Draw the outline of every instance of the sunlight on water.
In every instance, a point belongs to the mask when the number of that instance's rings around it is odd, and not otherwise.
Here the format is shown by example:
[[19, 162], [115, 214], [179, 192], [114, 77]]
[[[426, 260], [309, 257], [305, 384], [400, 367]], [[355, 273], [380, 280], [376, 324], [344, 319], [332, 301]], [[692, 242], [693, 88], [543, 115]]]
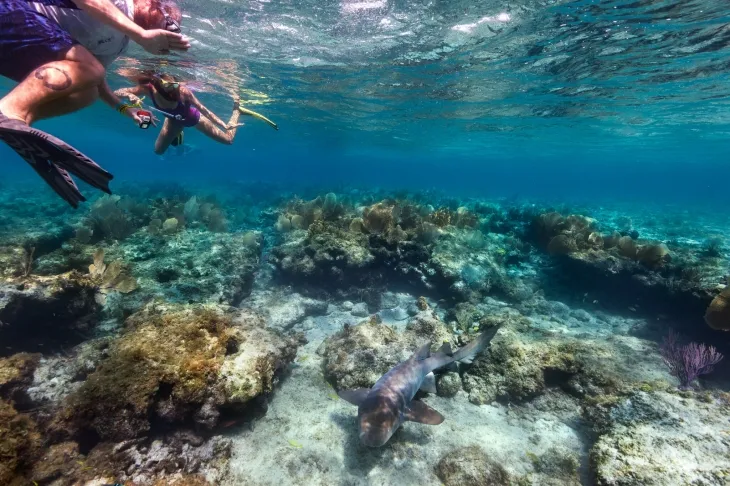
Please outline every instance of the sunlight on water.
[[[434, 134], [443, 132], [442, 142], [468, 153], [488, 149], [496, 139], [524, 140], [567, 155], [566, 131], [584, 147], [603, 147], [608, 157], [613, 146], [627, 152], [677, 144], [679, 140], [720, 140], [729, 132], [726, 105], [728, 59], [720, 53], [729, 38], [727, 10], [715, 1], [553, 1], [529, 0], [517, 3], [493, 2], [390, 2], [386, 1], [264, 2], [184, 2], [185, 30], [195, 43], [191, 53], [171, 59], [161, 67], [182, 75], [197, 89], [227, 95], [242, 87], [266, 93], [272, 100], [269, 113], [322, 129], [365, 134], [377, 144], [384, 143], [373, 134], [398, 132], [398, 137], [442, 151], [432, 143]], [[135, 50], [134, 57], [119, 62], [124, 68], [157, 67], [160, 61]]]

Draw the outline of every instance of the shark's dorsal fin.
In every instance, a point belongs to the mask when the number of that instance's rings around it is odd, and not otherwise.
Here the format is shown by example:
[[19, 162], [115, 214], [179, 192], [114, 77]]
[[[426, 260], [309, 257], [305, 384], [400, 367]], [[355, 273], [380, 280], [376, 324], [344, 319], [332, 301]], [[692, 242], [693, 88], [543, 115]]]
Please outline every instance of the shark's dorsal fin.
[[346, 390], [342, 390], [338, 392], [338, 396], [344, 400], [358, 407], [365, 399], [368, 395], [371, 389], [363, 388], [358, 389]]
[[414, 354], [415, 359], [419, 361], [423, 360], [429, 357], [430, 357], [431, 353], [430, 348], [431, 344], [430, 343], [426, 343], [417, 350]]
[[439, 352], [440, 352], [448, 356], [452, 356], [453, 352], [451, 346], [449, 342], [444, 342], [440, 348], [439, 347]]
[[410, 421], [424, 424], [435, 425], [441, 424], [444, 420], [444, 416], [421, 401], [413, 400], [404, 414], [404, 419]]

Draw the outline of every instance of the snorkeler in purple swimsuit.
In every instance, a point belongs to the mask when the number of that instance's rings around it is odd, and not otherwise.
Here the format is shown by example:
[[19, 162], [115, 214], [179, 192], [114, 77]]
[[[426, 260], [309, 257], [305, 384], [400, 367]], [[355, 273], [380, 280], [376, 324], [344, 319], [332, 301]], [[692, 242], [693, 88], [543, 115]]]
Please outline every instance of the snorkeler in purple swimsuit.
[[154, 150], [158, 154], [163, 154], [170, 145], [175, 146], [182, 144], [184, 128], [194, 127], [212, 139], [225, 144], [232, 144], [238, 127], [244, 125], [238, 122], [239, 118], [242, 113], [237, 100], [234, 101], [234, 110], [227, 124], [200, 102], [193, 93], [172, 76], [155, 74], [141, 79], [136, 87], [125, 88], [115, 91], [116, 96], [125, 96], [133, 102], [141, 102], [139, 95], [148, 95], [154, 108], [165, 118], [164, 124], [155, 144]]
[[[193, 127], [198, 123], [201, 115], [199, 110], [191, 105], [189, 102], [182, 103], [184, 102], [177, 101], [177, 106], [171, 109], [167, 109], [159, 105], [155, 100], [152, 87], [150, 90], [150, 96], [156, 110], [166, 117], [182, 123], [184, 127]], [[166, 99], [164, 92], [160, 92], [161, 96]], [[169, 101], [176, 101], [173, 99], [169, 99]]]

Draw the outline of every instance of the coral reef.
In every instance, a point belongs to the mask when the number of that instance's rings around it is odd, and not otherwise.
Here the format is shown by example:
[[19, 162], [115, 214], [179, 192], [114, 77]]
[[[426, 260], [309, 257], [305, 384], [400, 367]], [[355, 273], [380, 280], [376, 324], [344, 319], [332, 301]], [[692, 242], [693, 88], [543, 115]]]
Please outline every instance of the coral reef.
[[28, 468], [40, 451], [41, 443], [41, 438], [33, 421], [25, 415], [19, 413], [7, 402], [0, 400], [0, 458], [0, 484], [11, 486], [27, 484], [23, 477], [24, 470]]
[[218, 423], [221, 407], [245, 404], [256, 396], [270, 392], [276, 376], [296, 354], [296, 343], [276, 336], [260, 328], [262, 324], [258, 317], [243, 313], [229, 314], [222, 308], [157, 305], [153, 303], [126, 320], [127, 331], [112, 343], [108, 356], [76, 391], [67, 398], [64, 411], [59, 418], [58, 429], [68, 429], [69, 437], [74, 438], [90, 433], [106, 441], [119, 441], [147, 435], [154, 424], [171, 424], [192, 421], [205, 428], [212, 428]]
[[524, 248], [516, 239], [505, 235], [485, 235], [475, 228], [479, 222], [478, 216], [462, 206], [453, 213], [446, 209], [430, 213], [428, 209], [403, 201], [387, 200], [362, 208], [362, 216], [349, 219], [347, 209], [332, 221], [316, 212], [306, 234], [292, 233], [283, 243], [272, 250], [271, 261], [275, 266], [280, 281], [296, 285], [304, 291], [317, 287], [336, 293], [339, 298], [349, 298], [356, 294], [356, 289], [381, 288], [386, 285], [397, 284], [459, 300], [474, 298], [494, 290], [513, 296], [526, 292], [508, 274], [506, 267], [522, 260], [520, 253]]
[[478, 446], [467, 446], [455, 450], [443, 456], [436, 466], [436, 474], [445, 486], [480, 486], [484, 485], [509, 486], [511, 477], [500, 464], [492, 459]]
[[730, 329], [730, 289], [725, 289], [716, 296], [714, 298], [710, 303], [705, 313], [704, 317], [709, 327], [716, 330], [729, 331]]
[[[176, 184], [130, 184], [115, 196], [101, 196], [85, 211], [72, 212], [37, 195], [11, 189], [0, 201], [0, 484], [131, 484], [135, 485], [336, 484], [456, 484], [573, 485], [725, 484], [727, 476], [727, 441], [723, 437], [728, 409], [726, 359], [693, 382], [662, 361], [661, 339], [671, 328], [726, 355], [730, 352], [727, 284], [726, 217], [682, 210], [670, 217], [658, 209], [591, 204], [551, 205], [514, 199], [488, 200], [427, 192], [317, 188], [294, 195], [287, 189], [230, 182], [222, 187], [191, 190]], [[375, 450], [360, 447], [352, 409], [332, 389], [367, 387], [424, 343], [462, 345], [493, 324], [502, 326], [489, 351], [436, 372], [436, 393], [426, 399], [447, 418], [441, 427], [402, 426], [386, 447]]]
[[27, 389], [33, 381], [33, 375], [40, 361], [40, 354], [18, 353], [6, 358], [0, 358], [0, 397], [6, 398], [19, 405], [27, 405], [30, 401], [26, 394]]
[[48, 351], [58, 346], [67, 346], [80, 342], [85, 334], [95, 323], [96, 314], [99, 308], [95, 300], [96, 286], [91, 278], [75, 271], [55, 276], [33, 276], [14, 278], [7, 278], [0, 282], [0, 329], [0, 340], [3, 344], [0, 355], [7, 355], [22, 351]]
[[729, 472], [727, 457], [730, 452], [730, 446], [720, 431], [726, 428], [727, 405], [714, 399], [707, 403], [692, 397], [685, 399], [676, 395], [660, 392], [638, 392], [604, 411], [601, 423], [601, 435], [589, 454], [596, 476], [596, 484], [601, 486], [622, 485], [698, 484], [717, 485], [726, 484]]

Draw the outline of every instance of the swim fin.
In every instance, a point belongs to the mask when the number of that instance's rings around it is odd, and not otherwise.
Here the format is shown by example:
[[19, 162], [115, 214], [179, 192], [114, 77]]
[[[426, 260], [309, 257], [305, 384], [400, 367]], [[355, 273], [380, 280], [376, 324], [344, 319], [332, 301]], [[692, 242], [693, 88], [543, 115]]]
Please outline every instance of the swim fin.
[[85, 200], [68, 173], [75, 175], [92, 186], [110, 194], [109, 182], [114, 176], [103, 169], [92, 160], [71, 146], [59, 139], [42, 131], [32, 128], [20, 121], [9, 118], [0, 113], [0, 139], [13, 149], [20, 156], [63, 198], [73, 207], [77, 207], [79, 202]]
[[33, 168], [57, 194], [70, 204], [73, 208], [77, 208], [80, 202], [86, 201], [86, 199], [80, 192], [77, 186], [71, 177], [68, 172], [52, 163], [47, 161], [42, 162], [46, 165], [29, 163]]
[[171, 145], [175, 147], [180, 146], [183, 144], [184, 140], [184, 131], [182, 131], [172, 140]]
[[239, 106], [238, 108], [241, 114], [251, 116], [258, 119], [263, 121], [270, 125], [270, 126], [276, 130], [278, 130], [278, 125], [266, 117], [258, 113], [243, 107]]

